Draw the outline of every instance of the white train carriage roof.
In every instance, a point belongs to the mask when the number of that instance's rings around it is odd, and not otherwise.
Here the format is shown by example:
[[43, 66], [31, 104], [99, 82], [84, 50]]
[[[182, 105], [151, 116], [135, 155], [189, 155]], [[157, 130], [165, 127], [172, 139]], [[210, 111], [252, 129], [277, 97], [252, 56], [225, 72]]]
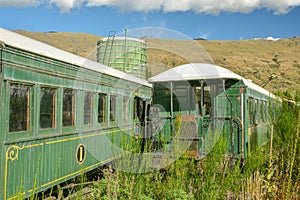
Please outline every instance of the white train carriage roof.
[[219, 66], [211, 64], [199, 63], [192, 63], [188, 64], [185, 64], [168, 70], [148, 79], [149, 83], [166, 82], [196, 80], [222, 79], [232, 79], [241, 80], [248, 87], [254, 90], [271, 97], [275, 99], [275, 95], [274, 95], [268, 91], [237, 74], [229, 70]]
[[73, 54], [41, 42], [22, 35], [18, 34], [17, 33], [0, 28], [0, 43], [20, 49], [24, 50], [58, 60], [72, 64], [88, 69], [105, 74], [110, 75], [115, 77], [133, 82], [150, 87], [153, 87], [147, 81], [117, 70], [112, 68], [79, 56]]

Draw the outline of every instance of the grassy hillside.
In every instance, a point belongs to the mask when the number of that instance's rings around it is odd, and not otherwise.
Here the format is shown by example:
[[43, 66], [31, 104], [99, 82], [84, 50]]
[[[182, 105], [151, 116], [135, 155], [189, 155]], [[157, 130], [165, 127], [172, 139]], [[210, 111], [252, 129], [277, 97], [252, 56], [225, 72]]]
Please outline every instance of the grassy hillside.
[[[77, 33], [55, 32], [29, 32], [21, 30], [20, 30], [13, 31], [23, 35], [43, 42], [53, 46], [67, 51], [80, 56], [84, 57], [88, 57], [93, 51], [94, 53], [96, 49], [97, 41], [102, 38], [100, 37], [95, 35], [83, 33]], [[94, 56], [97, 54], [93, 55]]]
[[274, 74], [278, 75], [278, 79], [270, 83], [266, 88], [272, 90], [285, 89], [293, 87], [300, 88], [300, 38], [294, 38], [277, 41], [255, 40], [235, 41], [210, 41], [209, 43], [201, 42], [203, 46], [210, 54], [216, 64], [227, 68], [247, 78], [251, 79], [256, 83], [260, 85], [268, 79], [269, 75]]
[[[247, 78], [260, 85], [267, 81], [270, 74], [275, 74], [278, 78], [267, 85], [266, 89], [273, 91], [282, 90], [286, 90], [292, 88], [300, 88], [300, 37], [289, 38], [276, 41], [260, 40], [215, 41], [207, 41], [203, 40], [189, 41], [166, 40], [154, 39], [146, 39], [148, 47], [147, 57], [149, 76], [155, 75], [169, 68], [190, 62], [206, 62], [213, 63], [231, 70]], [[44, 42], [75, 54], [95, 60], [97, 41], [102, 37], [94, 35], [82, 33], [67, 33], [55, 32], [39, 33], [17, 30], [16, 32]]]

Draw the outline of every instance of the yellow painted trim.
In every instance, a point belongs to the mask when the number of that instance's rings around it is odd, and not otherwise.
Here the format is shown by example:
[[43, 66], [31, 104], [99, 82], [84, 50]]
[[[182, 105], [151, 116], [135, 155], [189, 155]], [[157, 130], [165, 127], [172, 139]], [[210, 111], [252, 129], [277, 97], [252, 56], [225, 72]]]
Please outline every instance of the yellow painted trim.
[[[82, 172], [92, 168], [99, 165], [110, 161], [116, 158], [117, 157], [118, 157], [117, 155], [116, 157], [110, 158], [106, 160], [99, 162], [93, 165], [91, 165], [78, 171], [72, 173], [65, 176], [61, 177], [57, 179], [42, 185], [39, 187], [44, 187], [46, 186], [54, 183], [67, 178], [74, 175], [82, 173]], [[30, 192], [34, 191], [32, 190], [34, 189], [30, 190], [28, 191]]]
[[[35, 188], [31, 189], [27, 191], [29, 193], [33, 192], [38, 189], [55, 183], [59, 181], [67, 178], [74, 175], [82, 173], [82, 172], [95, 167], [102, 164], [110, 161], [113, 160], [119, 156], [115, 156], [115, 157], [107, 159], [103, 161], [97, 163], [93, 165], [87, 167], [67, 175], [59, 178], [47, 183]], [[19, 197], [17, 196], [19, 195], [16, 195], [14, 196], [9, 198], [8, 200], [14, 199]], [[26, 192], [22, 192], [24, 193], [21, 193], [23, 196]]]
[[[53, 144], [58, 143], [75, 140], [83, 138], [93, 137], [95, 136], [102, 135], [106, 134], [113, 133], [120, 131], [121, 130], [114, 130], [112, 131], [108, 131], [95, 134], [93, 134], [81, 136], [54, 141], [36, 144], [25, 146], [24, 145], [21, 147], [14, 145], [10, 146], [6, 151], [6, 161], [5, 165], [4, 184], [4, 200], [6, 200], [7, 179], [8, 167], [8, 160], [10, 159], [13, 161], [18, 159], [18, 150], [22, 150], [25, 148], [30, 148], [34, 147], [43, 146], [44, 144], [49, 145]], [[86, 170], [90, 168], [100, 164], [104, 162], [107, 162], [107, 160], [105, 161], [103, 161], [91, 166], [84, 169], [83, 170]], [[43, 187], [52, 183], [53, 181], [52, 182], [45, 184], [37, 188]], [[60, 180], [62, 179], [56, 179], [58, 180], [54, 180], [55, 183]], [[126, 131], [129, 130], [133, 129], [131, 128], [127, 128]], [[16, 195], [15, 197], [10, 198], [8, 199], [13, 199], [17, 197]], [[75, 174], [80, 172], [81, 170], [77, 172], [76, 171]], [[116, 157], [108, 159], [108, 160], [113, 159]], [[69, 176], [72, 176], [75, 173], [73, 173]], [[63, 177], [63, 178], [67, 178], [68, 176]], [[25, 192], [21, 194], [25, 194], [27, 192]], [[14, 151], [10, 151], [13, 149], [14, 149]], [[32, 188], [31, 193], [33, 190]]]
[[34, 147], [43, 146], [44, 144], [45, 143], [42, 143], [38, 144], [34, 144], [23, 147], [26, 148], [24, 149]]
[[14, 145], [10, 146], [6, 151], [5, 158], [6, 158], [4, 179], [4, 199], [6, 199], [7, 180], [8, 168], [8, 162], [9, 160], [13, 161], [18, 159], [18, 154], [19, 150], [20, 150], [24, 149], [24, 145], [21, 147]]
[[[87, 135], [75, 137], [73, 138], [68, 138], [60, 140], [53, 141], [49, 142], [46, 142], [47, 145], [52, 144], [64, 142], [69, 141], [80, 139], [85, 138], [91, 137], [99, 135], [103, 135], [116, 132], [121, 131], [119, 130], [115, 130], [113, 131], [102, 132], [100, 133]], [[130, 130], [131, 128], [130, 129], [126, 129], [126, 130]]]
[[[78, 164], [80, 165], [84, 163], [86, 155], [86, 149], [85, 145], [81, 144], [80, 143], [77, 147], [75, 154], [75, 157]], [[80, 148], [81, 148], [81, 150], [80, 154], [81, 160], [78, 159], [77, 155]], [[84, 149], [84, 153], [82, 152], [82, 148]]]

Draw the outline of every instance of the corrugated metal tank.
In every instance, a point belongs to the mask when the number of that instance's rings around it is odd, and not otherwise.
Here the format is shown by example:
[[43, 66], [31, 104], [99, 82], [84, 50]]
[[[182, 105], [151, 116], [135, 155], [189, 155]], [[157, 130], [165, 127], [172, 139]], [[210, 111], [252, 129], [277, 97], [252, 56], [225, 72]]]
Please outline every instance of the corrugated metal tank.
[[140, 39], [133, 38], [127, 37], [106, 37], [99, 41], [97, 45], [97, 60], [98, 62], [111, 67], [130, 74], [140, 78], [145, 79], [146, 77], [146, 42]]

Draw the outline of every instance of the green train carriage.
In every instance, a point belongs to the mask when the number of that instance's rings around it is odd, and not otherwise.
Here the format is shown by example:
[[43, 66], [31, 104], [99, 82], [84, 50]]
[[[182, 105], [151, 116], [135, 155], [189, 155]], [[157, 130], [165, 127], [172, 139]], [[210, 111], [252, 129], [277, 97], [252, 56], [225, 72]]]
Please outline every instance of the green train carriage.
[[[186, 155], [200, 159], [206, 156], [212, 148], [220, 136], [224, 135], [228, 142], [228, 154], [234, 157], [244, 158], [248, 155], [257, 147], [267, 143], [272, 131], [272, 117], [269, 111], [275, 108], [275, 104], [279, 101], [275, 96], [266, 90], [227, 69], [212, 64], [194, 63], [179, 66], [166, 71], [151, 78], [148, 81], [153, 84], [153, 105], [158, 108], [155, 121], [161, 125], [155, 125], [162, 128], [155, 133], [156, 141], [164, 141], [165, 144], [170, 144], [176, 140], [185, 140], [190, 142], [181, 144], [190, 145]], [[183, 130], [178, 132], [178, 121], [183, 121], [191, 118], [187, 116], [192, 116], [196, 125], [198, 130], [195, 136]], [[179, 138], [177, 134], [181, 134]]]
[[0, 71], [0, 94], [1, 112], [0, 117], [1, 128], [0, 141], [1, 145], [0, 150], [0, 188], [1, 194], [0, 199], [13, 199], [24, 198], [52, 187], [111, 161], [120, 155], [120, 147], [133, 136], [135, 128], [144, 124], [146, 109], [151, 100], [151, 85], [143, 80], [94, 62], [74, 55], [42, 43], [0, 28]]

